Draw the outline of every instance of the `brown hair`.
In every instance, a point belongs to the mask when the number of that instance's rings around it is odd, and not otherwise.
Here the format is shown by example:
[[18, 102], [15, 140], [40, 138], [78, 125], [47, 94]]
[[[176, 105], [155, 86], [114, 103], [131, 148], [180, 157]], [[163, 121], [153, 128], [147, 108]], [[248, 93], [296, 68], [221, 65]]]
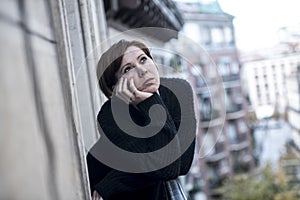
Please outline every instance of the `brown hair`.
[[131, 41], [124, 40], [120, 40], [119, 42], [113, 44], [108, 50], [103, 53], [98, 63], [97, 68], [97, 77], [100, 88], [107, 98], [110, 98], [112, 94], [113, 88], [113, 87], [117, 82], [118, 81], [116, 76], [115, 75], [116, 73], [119, 69], [120, 68], [123, 56], [127, 48], [131, 46], [135, 46], [141, 49], [149, 58], [153, 59], [150, 53], [150, 51], [148, 47], [143, 43], [135, 40]]

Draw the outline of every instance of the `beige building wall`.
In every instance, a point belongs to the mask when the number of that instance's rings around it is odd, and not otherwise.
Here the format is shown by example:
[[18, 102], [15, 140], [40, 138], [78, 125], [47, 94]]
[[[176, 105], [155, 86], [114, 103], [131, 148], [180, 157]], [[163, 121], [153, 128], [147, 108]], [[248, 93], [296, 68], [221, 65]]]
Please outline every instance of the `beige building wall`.
[[243, 64], [244, 71], [248, 84], [248, 90], [251, 103], [253, 106], [255, 108], [266, 105], [275, 106], [277, 103], [281, 111], [284, 109], [287, 104], [288, 95], [287, 94], [287, 87], [286, 78], [290, 72], [291, 67], [300, 61], [299, 55], [286, 55], [282, 56], [276, 56], [256, 61], [248, 61]]
[[98, 109], [104, 100], [97, 89], [95, 73], [95, 64], [105, 44], [101, 45], [100, 41], [104, 41], [106, 36], [106, 28], [102, 1], [74, 0], [25, 0], [2, 0], [0, 8], [0, 40], [1, 44], [0, 57], [0, 149], [0, 199], [11, 200], [55, 200], [89, 199], [90, 195], [85, 160], [86, 151], [98, 138], [94, 111]]

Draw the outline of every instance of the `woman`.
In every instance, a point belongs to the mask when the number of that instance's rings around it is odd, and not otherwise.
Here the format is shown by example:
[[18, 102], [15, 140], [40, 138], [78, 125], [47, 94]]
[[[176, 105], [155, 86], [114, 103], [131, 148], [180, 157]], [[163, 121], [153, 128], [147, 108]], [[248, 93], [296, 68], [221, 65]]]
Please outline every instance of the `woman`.
[[[179, 176], [187, 173], [191, 165], [194, 154], [196, 123], [193, 102], [193, 94], [190, 86], [186, 81], [179, 79], [163, 79], [159, 77], [159, 73], [148, 48], [142, 43], [138, 41], [128, 41], [122, 40], [110, 47], [101, 57], [97, 67], [97, 75], [100, 87], [102, 91], [108, 99], [101, 108], [97, 118], [99, 124], [101, 137], [99, 141], [105, 136], [116, 146], [130, 152], [145, 155], [145, 162], [137, 159], [124, 158], [124, 156], [118, 154], [113, 157], [110, 150], [106, 148], [96, 151], [98, 153], [108, 157], [112, 156], [111, 160], [116, 162], [120, 167], [116, 167], [108, 162], [103, 162], [90, 150], [87, 156], [87, 160], [90, 184], [91, 191], [93, 195], [93, 199], [100, 199], [100, 195], [105, 200], [123, 200], [127, 199], [134, 200], [156, 200], [169, 199], [166, 183], [170, 180], [175, 179]], [[179, 101], [173, 91], [166, 87], [171, 82], [168, 86], [178, 85], [180, 92], [184, 92], [184, 98], [186, 103], [182, 109]], [[158, 150], [171, 143], [176, 145], [170, 150], [155, 156], [150, 153]], [[122, 107], [128, 108], [131, 119], [120, 117], [117, 121], [115, 113], [122, 116], [123, 112]], [[151, 116], [151, 106], [158, 105], [164, 110], [163, 114], [156, 112]], [[180, 127], [183, 121], [188, 121], [189, 127]], [[193, 139], [187, 143], [184, 138], [188, 138], [190, 135]], [[178, 137], [179, 130], [184, 133], [184, 137]], [[136, 126], [130, 126], [131, 120], [134, 122]], [[175, 159], [171, 159], [174, 155], [178, 155]], [[189, 144], [185, 149], [183, 144]], [[143, 128], [151, 131], [140, 131], [144, 129]], [[130, 127], [124, 127], [124, 123]], [[132, 135], [135, 131], [138, 135]], [[106, 146], [100, 145], [97, 141], [98, 146]], [[170, 163], [164, 164], [170, 160]]]

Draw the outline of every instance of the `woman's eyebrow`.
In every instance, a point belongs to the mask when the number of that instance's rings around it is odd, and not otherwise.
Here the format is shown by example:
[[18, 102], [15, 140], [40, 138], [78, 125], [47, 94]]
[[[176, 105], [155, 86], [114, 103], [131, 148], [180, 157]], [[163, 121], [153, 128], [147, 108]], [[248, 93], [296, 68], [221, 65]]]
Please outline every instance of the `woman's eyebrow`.
[[122, 66], [121, 66], [120, 70], [121, 69], [126, 66], [129, 65], [131, 65], [131, 63], [129, 62], [127, 63]]
[[142, 53], [136, 58], [138, 59], [145, 54], [143, 53]]
[[[121, 66], [120, 70], [121, 69], [126, 66], [129, 65], [131, 65], [131, 62], [129, 62], [127, 63], [122, 66]], [[144, 53], [141, 53], [137, 58], [137, 61], [142, 55], [143, 57]]]

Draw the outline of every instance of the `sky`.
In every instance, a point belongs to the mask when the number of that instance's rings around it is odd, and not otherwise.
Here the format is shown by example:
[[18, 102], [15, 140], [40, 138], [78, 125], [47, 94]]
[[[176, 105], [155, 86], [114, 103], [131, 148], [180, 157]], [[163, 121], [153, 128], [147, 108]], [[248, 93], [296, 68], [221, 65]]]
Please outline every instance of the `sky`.
[[[218, 0], [221, 7], [223, 11], [234, 16], [235, 17], [233, 22], [235, 27], [236, 39], [237, 47], [241, 50], [252, 50], [272, 47], [278, 43], [278, 29], [282, 27], [289, 26], [295, 26], [300, 23], [300, 0]], [[182, 0], [180, 1], [195, 2], [199, 0]], [[201, 0], [203, 2], [209, 2], [215, 0]]]
[[219, 0], [219, 3], [224, 12], [236, 16], [233, 22], [235, 28], [237, 47], [242, 50], [251, 50], [264, 48], [268, 48], [272, 47], [278, 43], [278, 34], [277, 32], [279, 28], [287, 26], [295, 26], [300, 23], [300, 0]]

